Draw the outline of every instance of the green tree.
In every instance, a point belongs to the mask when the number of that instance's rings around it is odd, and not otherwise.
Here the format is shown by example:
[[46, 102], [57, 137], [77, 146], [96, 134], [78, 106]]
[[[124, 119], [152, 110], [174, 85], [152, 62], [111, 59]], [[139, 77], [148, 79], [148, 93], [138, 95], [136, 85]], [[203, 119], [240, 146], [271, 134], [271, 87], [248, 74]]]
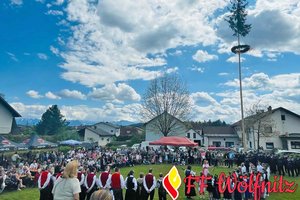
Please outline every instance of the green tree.
[[248, 4], [246, 0], [235, 0], [231, 1], [232, 6], [233, 7], [229, 8], [230, 15], [226, 18], [226, 20], [229, 24], [230, 28], [232, 29], [234, 33], [233, 36], [235, 36], [240, 37], [240, 36], [244, 37], [250, 32], [251, 28], [251, 24], [246, 24], [246, 15], [247, 17], [246, 7]]
[[36, 130], [38, 134], [45, 135], [54, 135], [60, 133], [66, 128], [67, 124], [66, 120], [59, 110], [57, 105], [52, 105], [52, 106], [48, 108], [46, 112], [42, 115], [40, 122], [36, 125]]

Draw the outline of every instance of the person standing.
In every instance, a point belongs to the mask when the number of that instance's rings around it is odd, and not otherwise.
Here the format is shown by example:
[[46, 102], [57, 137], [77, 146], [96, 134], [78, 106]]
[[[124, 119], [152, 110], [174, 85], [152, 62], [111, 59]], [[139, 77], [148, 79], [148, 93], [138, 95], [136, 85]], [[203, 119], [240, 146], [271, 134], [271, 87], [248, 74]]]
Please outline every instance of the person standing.
[[204, 160], [203, 169], [203, 175], [206, 176], [208, 175], [209, 171], [209, 164], [207, 160]]
[[85, 178], [85, 180], [84, 184], [86, 188], [86, 200], [89, 200], [92, 193], [97, 190], [96, 181], [96, 176], [95, 171], [96, 173], [96, 168], [91, 167], [90, 171]]
[[155, 176], [152, 173], [152, 169], [149, 169], [149, 170], [148, 174], [144, 177], [143, 181], [143, 185], [146, 192], [145, 193], [145, 200], [149, 200], [148, 199], [150, 195], [150, 200], [153, 200], [155, 192], [156, 182]]
[[40, 191], [40, 200], [53, 200], [53, 196], [51, 190], [52, 192], [53, 185], [53, 181], [54, 183], [55, 179], [52, 175], [50, 171], [50, 166], [49, 164], [41, 173], [38, 180], [38, 188]]
[[159, 174], [159, 179], [157, 181], [158, 194], [159, 200], [166, 200], [167, 198], [166, 199], [167, 192], [164, 187], [163, 184], [163, 178], [164, 178], [162, 173]]
[[86, 194], [86, 187], [84, 186], [85, 176], [85, 171], [83, 167], [80, 167], [78, 172], [77, 174], [77, 178], [80, 184], [81, 191], [79, 195], [79, 199], [81, 200], [85, 200]]
[[106, 187], [105, 188], [107, 181], [111, 175], [110, 172], [110, 167], [108, 166], [106, 166], [105, 171], [101, 173], [101, 175], [99, 177], [98, 183], [98, 187], [101, 189], [105, 189]]
[[62, 175], [55, 181], [54, 186], [52, 191], [54, 198], [54, 200], [79, 200], [79, 194], [81, 191], [79, 180], [77, 178], [77, 173], [78, 163], [76, 160], [69, 162], [66, 166]]
[[[195, 176], [195, 174], [192, 170], [191, 166], [189, 165], [185, 171], [186, 182], [185, 183], [185, 196], [189, 199], [191, 199], [191, 197], [196, 196], [196, 192], [195, 187], [191, 187], [189, 192], [188, 194], [189, 185], [194, 185], [195, 179], [191, 178], [186, 178], [189, 177]], [[189, 181], [191, 182], [188, 182]]]
[[128, 174], [127, 178], [125, 180], [125, 187], [126, 189], [125, 200], [135, 200], [136, 198], [137, 182], [135, 178], [134, 177], [134, 172], [132, 169]]
[[124, 181], [123, 177], [120, 173], [119, 167], [118, 169], [116, 166], [115, 171], [108, 179], [106, 184], [106, 188], [110, 188], [112, 190], [114, 198], [114, 200], [123, 200], [123, 198], [122, 189], [123, 189], [125, 184]]
[[141, 200], [144, 199], [144, 197], [143, 199], [144, 195], [146, 192], [143, 185], [144, 174], [142, 173], [140, 173], [139, 178], [137, 180], [137, 185], [136, 198], [137, 200]]

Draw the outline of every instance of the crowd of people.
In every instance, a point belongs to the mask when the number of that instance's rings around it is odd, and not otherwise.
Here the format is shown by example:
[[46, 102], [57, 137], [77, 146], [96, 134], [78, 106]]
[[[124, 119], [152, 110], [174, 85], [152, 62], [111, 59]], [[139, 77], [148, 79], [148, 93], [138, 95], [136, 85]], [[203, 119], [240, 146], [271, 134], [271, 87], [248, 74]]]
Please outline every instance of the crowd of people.
[[[199, 193], [201, 198], [205, 198], [203, 194], [209, 193], [209, 199], [219, 199], [223, 195], [216, 193], [218, 176], [210, 174], [210, 166], [224, 166], [235, 169], [229, 176], [235, 173], [237, 175], [248, 175], [252, 173], [262, 173], [263, 180], [269, 180], [270, 173], [282, 175], [296, 176], [300, 176], [300, 158], [292, 156], [279, 156], [275, 154], [262, 152], [248, 153], [239, 153], [232, 151], [227, 152], [213, 151], [213, 152], [196, 149], [190, 149], [186, 151], [176, 150], [165, 148], [154, 149], [148, 148], [144, 150], [127, 148], [119, 151], [114, 151], [110, 149], [96, 148], [91, 150], [79, 149], [74, 149], [65, 153], [56, 151], [34, 153], [30, 151], [25, 154], [20, 155], [16, 152], [9, 158], [3, 155], [0, 158], [0, 189], [12, 189], [21, 190], [26, 187], [35, 187], [37, 184], [40, 191], [41, 200], [66, 199], [56, 195], [61, 194], [67, 194], [61, 190], [67, 185], [71, 187], [70, 194], [78, 194], [78, 198], [73, 196], [69, 199], [91, 200], [93, 196], [109, 196], [115, 199], [123, 199], [123, 189], [126, 188], [125, 199], [153, 199], [155, 189], [157, 188], [160, 199], [166, 199], [167, 194], [162, 185], [163, 173], [156, 179], [152, 174], [151, 168], [146, 175], [141, 174], [136, 178], [133, 170], [124, 179], [120, 172], [120, 168], [127, 166], [167, 163], [171, 163], [177, 165], [189, 165], [186, 171], [186, 176], [194, 176], [195, 174], [191, 169], [190, 165], [198, 165], [202, 166], [202, 171], [197, 175], [211, 176], [211, 179], [206, 181], [208, 186], [206, 191], [193, 191], [189, 194], [185, 193], [187, 197], [191, 197]], [[239, 194], [234, 193], [226, 196], [224, 191], [223, 199], [251, 199], [254, 195], [246, 192]], [[73, 181], [79, 184], [79, 188], [74, 186], [70, 179], [78, 181]], [[261, 197], [265, 197], [269, 194], [265, 193]], [[76, 160], [76, 165], [71, 161]], [[98, 189], [104, 190], [99, 193]], [[238, 169], [233, 167], [238, 165]], [[71, 191], [72, 186], [75, 191]]]

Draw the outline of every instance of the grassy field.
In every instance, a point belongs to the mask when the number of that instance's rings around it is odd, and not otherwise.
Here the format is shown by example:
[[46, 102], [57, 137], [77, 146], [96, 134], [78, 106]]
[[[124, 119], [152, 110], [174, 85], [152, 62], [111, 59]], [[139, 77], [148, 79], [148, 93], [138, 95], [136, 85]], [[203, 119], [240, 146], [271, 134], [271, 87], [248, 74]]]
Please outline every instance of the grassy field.
[[[3, 194], [0, 194], [0, 200], [38, 200], [39, 198], [39, 193], [38, 189], [32, 189], [26, 188], [21, 191], [11, 192], [7, 192]], [[170, 165], [144, 165], [142, 166], [137, 166], [130, 168], [121, 168], [121, 172], [125, 178], [128, 172], [132, 169], [134, 169], [135, 173], [135, 177], [138, 177], [139, 173], [142, 172], [146, 173], [147, 172], [149, 168], [153, 168], [153, 172], [156, 177], [158, 177], [159, 173], [167, 174], [169, 170], [170, 170], [172, 166]], [[300, 198], [300, 189], [293, 193], [276, 193], [270, 194], [270, 197], [268, 197], [268, 200], [299, 200]], [[214, 174], [219, 174], [222, 172], [228, 173], [228, 168], [219, 167], [212, 170], [213, 169], [209, 170]], [[180, 194], [178, 199], [186, 199], [184, 195], [184, 185], [183, 183], [179, 189], [179, 194]], [[298, 184], [300, 184], [300, 177], [294, 178], [285, 177], [285, 180], [291, 181], [295, 181]], [[178, 166], [177, 168], [180, 173], [183, 182], [184, 173], [184, 170], [182, 166]], [[199, 174], [201, 170], [200, 166], [193, 166], [192, 168], [199, 176]], [[155, 194], [155, 199], [159, 199], [158, 198], [157, 190]], [[198, 197], [194, 197], [194, 199], [200, 199], [199, 195]], [[167, 198], [171, 200], [170, 196]], [[125, 195], [125, 192], [123, 192], [123, 195]], [[273, 180], [272, 178], [271, 181]]]

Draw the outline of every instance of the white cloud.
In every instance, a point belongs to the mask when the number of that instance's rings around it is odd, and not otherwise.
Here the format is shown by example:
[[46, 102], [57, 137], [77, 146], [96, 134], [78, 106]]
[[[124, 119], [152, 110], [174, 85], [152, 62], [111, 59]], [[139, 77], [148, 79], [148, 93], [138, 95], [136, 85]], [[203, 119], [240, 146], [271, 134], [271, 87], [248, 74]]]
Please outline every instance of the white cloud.
[[218, 103], [212, 96], [205, 92], [195, 92], [197, 93], [193, 93], [192, 92], [191, 97], [195, 103], [199, 102], [201, 103], [205, 102], [203, 103], [215, 104], [213, 105], [218, 105]]
[[47, 60], [48, 58], [48, 56], [46, 54], [42, 53], [37, 53], [37, 55], [39, 58], [39, 59], [43, 60]]
[[196, 54], [193, 55], [193, 59], [201, 63], [201, 62], [205, 62], [213, 60], [217, 60], [219, 58], [217, 57], [219, 56], [215, 55], [208, 54], [208, 52], [202, 50], [198, 50], [196, 53]]
[[57, 10], [49, 10], [45, 13], [48, 15], [60, 16], [64, 15], [63, 11]]
[[58, 55], [59, 55], [59, 50], [53, 46], [51, 44], [50, 49], [50, 50], [53, 54]]
[[26, 92], [27, 95], [32, 98], [38, 99], [44, 97], [38, 93], [38, 92], [34, 90], [30, 90]]
[[[123, 106], [118, 106], [111, 103], [107, 103], [101, 107], [89, 107], [85, 105], [78, 105], [72, 106], [62, 105], [58, 107], [67, 120], [79, 120], [100, 121], [114, 121], [125, 120], [137, 122], [141, 121], [139, 114], [141, 108], [141, 104], [130, 104]], [[29, 105], [19, 102], [14, 102], [10, 104], [25, 118], [35, 118], [39, 119], [41, 116], [51, 105]]]
[[[239, 56], [235, 55], [233, 56], [232, 56], [225, 61], [233, 63], [238, 63], [239, 61], [238, 57]], [[246, 58], [242, 57], [240, 58], [241, 62], [245, 61], [245, 59]]]
[[192, 71], [195, 71], [200, 73], [204, 73], [204, 68], [199, 67], [195, 66], [188, 68], [189, 69]]
[[228, 76], [230, 74], [226, 72], [222, 72], [217, 74], [220, 76]]
[[100, 100], [112, 102], [116, 102], [133, 101], [139, 101], [141, 98], [139, 94], [131, 87], [128, 85], [124, 83], [114, 84], [108, 84], [104, 86], [101, 88], [93, 88], [93, 91], [89, 93], [89, 97], [95, 100]]
[[49, 93], [48, 91], [45, 95], [46, 98], [53, 99], [60, 99], [62, 98], [58, 96], [49, 91]]
[[169, 74], [177, 72], [179, 68], [178, 67], [174, 67], [172, 68], [168, 68], [165, 70], [167, 74]]
[[174, 52], [169, 53], [170, 55], [175, 56], [180, 56], [184, 53], [180, 50], [177, 50]]
[[61, 91], [60, 90], [59, 95], [60, 97], [71, 98], [77, 99], [84, 100], [86, 99], [86, 95], [80, 92], [81, 91], [73, 90], [65, 89]]
[[19, 61], [16, 56], [16, 55], [10, 52], [6, 52], [10, 57], [10, 58], [16, 62], [18, 62]]
[[62, 78], [74, 82], [78, 82], [89, 87], [114, 83], [119, 81], [136, 80], [149, 80], [162, 75], [166, 61], [165, 57], [156, 57], [156, 55], [165, 54], [167, 50], [174, 49], [179, 46], [196, 45], [201, 45], [205, 46], [214, 44], [218, 39], [209, 17], [213, 12], [227, 5], [227, 0], [212, 0], [209, 5], [200, 1], [179, 1], [181, 2], [167, 1], [168, 2], [142, 0], [138, 1], [124, 0], [119, 0], [111, 1], [109, 0], [99, 1], [98, 6], [94, 3], [82, 0], [76, 1], [69, 1], [65, 10], [69, 21], [76, 22], [70, 29], [73, 33], [71, 37], [67, 39], [67, 51], [61, 54], [64, 60], [62, 67], [66, 71], [62, 74]]
[[64, 2], [64, 0], [55, 0], [57, 1], [53, 2], [53, 5], [62, 5]]
[[[254, 74], [249, 77], [247, 77], [242, 80], [243, 86], [245, 88], [257, 90], [269, 91], [280, 90], [284, 90], [290, 88], [294, 88], [292, 89], [299, 88], [300, 86], [300, 73], [282, 74], [281, 74], [271, 77], [264, 73], [257, 73], [255, 74]], [[239, 87], [239, 83], [238, 79], [233, 79], [235, 80], [227, 81], [224, 85], [237, 88]]]
[[23, 4], [23, 0], [10, 0], [11, 2], [11, 4], [20, 6], [21, 5]]

